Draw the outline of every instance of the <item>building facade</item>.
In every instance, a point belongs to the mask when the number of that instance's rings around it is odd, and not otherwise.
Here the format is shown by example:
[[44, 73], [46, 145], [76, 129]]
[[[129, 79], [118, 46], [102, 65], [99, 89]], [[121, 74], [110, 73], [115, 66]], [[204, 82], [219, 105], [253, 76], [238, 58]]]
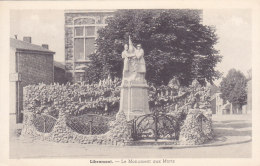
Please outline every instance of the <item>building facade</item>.
[[95, 52], [96, 48], [96, 39], [98, 35], [97, 31], [101, 28], [107, 26], [107, 19], [113, 16], [114, 10], [100, 10], [96, 11], [92, 10], [85, 11], [75, 10], [77, 11], [70, 10], [66, 10], [65, 13], [65, 62], [66, 76], [68, 80], [74, 82], [79, 81], [83, 81], [85, 78], [85, 69], [90, 62], [89, 55]]
[[219, 87], [218, 87], [215, 85], [211, 85], [210, 88], [210, 93], [211, 97], [210, 101], [211, 105], [212, 114], [222, 115], [227, 114], [231, 114], [233, 113], [232, 108], [232, 104], [227, 101], [225, 103], [221, 96], [221, 91], [220, 93]]
[[53, 83], [54, 79], [54, 67], [53, 60], [55, 52], [49, 50], [48, 45], [44, 44], [41, 46], [35, 45], [31, 43], [31, 37], [24, 37], [23, 41], [11, 38], [10, 39], [10, 67], [9, 71], [10, 77], [9, 75], [10, 83], [10, 109], [11, 119], [13, 116], [13, 121], [16, 121], [17, 124], [22, 122], [23, 98], [23, 87], [31, 84], [35, 84], [42, 83], [49, 84]]

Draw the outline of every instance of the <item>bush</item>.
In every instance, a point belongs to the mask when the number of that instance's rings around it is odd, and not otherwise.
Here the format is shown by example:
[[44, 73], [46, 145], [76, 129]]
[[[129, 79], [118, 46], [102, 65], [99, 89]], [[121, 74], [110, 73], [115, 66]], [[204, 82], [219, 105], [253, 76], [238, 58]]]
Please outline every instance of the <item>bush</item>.
[[197, 107], [204, 108], [206, 109], [210, 107], [210, 92], [208, 87], [204, 87], [199, 84], [198, 81], [194, 80], [191, 86], [186, 87], [182, 87], [177, 83], [173, 84], [169, 84], [168, 86], [161, 85], [163, 86], [155, 86], [151, 85], [149, 91], [149, 100], [150, 108], [154, 113], [154, 111], [167, 112], [176, 112], [178, 108], [180, 114], [187, 112], [188, 109]]
[[107, 79], [95, 84], [85, 84], [84, 82], [72, 84], [61, 85], [57, 84], [47, 85], [43, 84], [35, 85], [30, 85], [25, 87], [24, 104], [24, 108], [26, 111], [38, 113], [46, 113], [50, 114], [55, 117], [57, 117], [59, 111], [63, 111], [68, 113], [72, 115], [80, 115], [86, 113], [90, 113], [103, 114], [105, 113], [110, 114], [114, 114], [118, 111], [119, 105], [120, 91], [118, 88], [120, 81], [116, 78], [113, 82], [111, 79]]
[[[57, 84], [47, 85], [43, 84], [35, 85], [30, 85], [25, 87], [24, 108], [27, 111], [38, 113], [47, 113], [57, 118], [60, 111], [66, 112], [72, 115], [80, 115], [88, 113], [97, 114], [115, 115], [119, 109], [120, 91], [119, 86], [121, 82], [118, 78], [113, 81], [111, 79], [107, 79], [90, 85], [83, 82], [79, 83], [62, 85]], [[196, 80], [188, 87], [180, 87], [178, 83], [170, 84], [167, 86], [159, 86], [149, 85], [149, 103], [151, 112], [157, 111], [164, 112], [176, 112], [177, 110], [181, 119], [187, 114], [187, 109], [197, 107], [204, 108], [208, 108], [210, 96], [209, 95], [209, 89], [200, 85]]]

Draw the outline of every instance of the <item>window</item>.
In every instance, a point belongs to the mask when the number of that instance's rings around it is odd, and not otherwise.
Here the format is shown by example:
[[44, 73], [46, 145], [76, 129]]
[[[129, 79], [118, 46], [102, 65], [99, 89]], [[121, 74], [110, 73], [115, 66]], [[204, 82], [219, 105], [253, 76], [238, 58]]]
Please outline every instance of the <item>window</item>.
[[75, 34], [76, 38], [78, 36], [83, 36], [83, 27], [75, 27]]
[[75, 59], [78, 60], [83, 60], [85, 59], [84, 54], [84, 39], [80, 38], [75, 38], [74, 43], [75, 41], [74, 45]]
[[85, 27], [85, 36], [94, 36], [95, 34], [95, 27], [93, 26], [87, 26], [89, 27]]
[[95, 51], [95, 38], [86, 38], [85, 41], [85, 57], [89, 57], [88, 56]]
[[81, 61], [88, 60], [89, 55], [93, 53], [95, 50], [95, 40], [97, 36], [96, 32], [98, 28], [95, 24], [95, 20], [91, 18], [79, 18], [74, 21], [74, 52], [75, 60], [77, 61]]

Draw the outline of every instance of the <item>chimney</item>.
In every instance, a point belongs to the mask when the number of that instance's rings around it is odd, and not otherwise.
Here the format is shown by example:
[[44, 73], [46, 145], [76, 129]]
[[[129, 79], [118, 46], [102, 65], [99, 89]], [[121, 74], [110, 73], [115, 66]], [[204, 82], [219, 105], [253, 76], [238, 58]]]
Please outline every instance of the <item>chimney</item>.
[[26, 42], [31, 43], [31, 37], [23, 37], [23, 41]]
[[49, 49], [48, 44], [42, 44], [42, 47], [46, 49]]

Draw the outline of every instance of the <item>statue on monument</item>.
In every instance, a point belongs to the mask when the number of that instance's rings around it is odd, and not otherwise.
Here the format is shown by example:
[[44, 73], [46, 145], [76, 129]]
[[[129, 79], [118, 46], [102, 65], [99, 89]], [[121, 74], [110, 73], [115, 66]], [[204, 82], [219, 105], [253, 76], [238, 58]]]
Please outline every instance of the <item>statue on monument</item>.
[[138, 44], [136, 49], [133, 45], [130, 36], [129, 37], [129, 44], [124, 45], [124, 50], [122, 53], [122, 57], [124, 60], [123, 76], [120, 93], [120, 110], [124, 111], [128, 121], [129, 120], [130, 120], [138, 116], [139, 116], [150, 113], [148, 101], [148, 86], [145, 77], [146, 70], [144, 56], [144, 52], [142, 48], [141, 49], [141, 44]]
[[129, 37], [129, 47], [126, 43], [124, 46], [124, 50], [122, 53], [122, 57], [124, 60], [123, 76], [123, 80], [132, 81], [132, 80], [136, 80], [145, 81], [144, 77], [145, 77], [146, 70], [144, 56], [144, 52], [142, 48], [141, 49], [141, 44], [138, 44], [136, 49], [133, 45], [130, 36]]

